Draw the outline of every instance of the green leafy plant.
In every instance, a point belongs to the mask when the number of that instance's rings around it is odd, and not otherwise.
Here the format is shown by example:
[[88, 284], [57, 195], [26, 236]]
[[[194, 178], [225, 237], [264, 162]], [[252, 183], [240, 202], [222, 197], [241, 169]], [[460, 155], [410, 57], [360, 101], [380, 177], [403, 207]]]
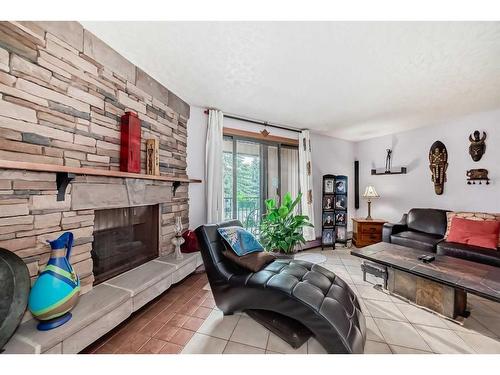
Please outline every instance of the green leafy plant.
[[303, 244], [306, 242], [303, 236], [303, 227], [314, 227], [309, 221], [309, 217], [305, 215], [298, 215], [294, 214], [295, 208], [300, 202], [302, 195], [300, 193], [294, 201], [288, 192], [283, 198], [280, 206], [274, 199], [269, 199], [265, 201], [266, 207], [266, 213], [263, 217], [261, 224], [261, 229], [260, 238], [264, 246], [267, 251], [277, 251], [287, 253], [292, 252], [297, 244]]

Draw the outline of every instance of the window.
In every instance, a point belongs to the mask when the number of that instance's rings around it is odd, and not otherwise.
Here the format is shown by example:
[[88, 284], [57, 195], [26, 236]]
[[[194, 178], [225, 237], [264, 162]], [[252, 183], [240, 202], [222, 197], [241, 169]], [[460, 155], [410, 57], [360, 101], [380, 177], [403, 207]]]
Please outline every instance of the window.
[[257, 234], [261, 217], [265, 210], [265, 200], [269, 198], [278, 198], [289, 192], [295, 197], [299, 192], [299, 173], [298, 148], [279, 143], [256, 140], [248, 138], [233, 136], [224, 136], [224, 163], [223, 179], [224, 197], [224, 220], [237, 219], [241, 221], [245, 227]]

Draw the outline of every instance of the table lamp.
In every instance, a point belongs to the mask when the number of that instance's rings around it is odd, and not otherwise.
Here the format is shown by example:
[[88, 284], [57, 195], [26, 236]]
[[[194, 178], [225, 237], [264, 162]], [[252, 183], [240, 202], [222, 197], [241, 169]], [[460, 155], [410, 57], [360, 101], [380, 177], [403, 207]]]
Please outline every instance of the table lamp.
[[371, 213], [371, 199], [380, 197], [373, 186], [372, 185], [368, 185], [370, 186], [367, 186], [363, 195], [363, 198], [367, 199], [368, 207], [368, 215], [366, 218], [366, 220], [372, 220]]

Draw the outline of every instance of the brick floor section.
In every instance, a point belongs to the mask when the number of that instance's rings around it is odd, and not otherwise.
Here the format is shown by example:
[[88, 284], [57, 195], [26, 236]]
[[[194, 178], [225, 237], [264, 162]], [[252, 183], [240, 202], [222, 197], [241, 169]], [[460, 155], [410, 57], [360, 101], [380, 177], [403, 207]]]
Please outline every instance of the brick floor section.
[[176, 354], [181, 352], [184, 347], [208, 316], [215, 305], [212, 293], [203, 289], [208, 281], [205, 273], [197, 273], [191, 275], [171, 288], [136, 312], [120, 325], [83, 350], [82, 354], [128, 354], [132, 353], [147, 354]]

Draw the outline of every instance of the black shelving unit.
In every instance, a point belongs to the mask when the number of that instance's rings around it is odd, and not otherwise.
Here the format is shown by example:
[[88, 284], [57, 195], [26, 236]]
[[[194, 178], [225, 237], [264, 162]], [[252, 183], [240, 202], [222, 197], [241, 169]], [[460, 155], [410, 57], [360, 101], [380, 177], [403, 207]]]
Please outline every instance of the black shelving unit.
[[322, 195], [322, 236], [321, 245], [322, 249], [331, 247], [335, 250], [335, 243], [341, 243], [347, 246], [347, 224], [348, 202], [348, 181], [347, 176], [341, 175], [334, 175], [328, 174], [323, 176]]

